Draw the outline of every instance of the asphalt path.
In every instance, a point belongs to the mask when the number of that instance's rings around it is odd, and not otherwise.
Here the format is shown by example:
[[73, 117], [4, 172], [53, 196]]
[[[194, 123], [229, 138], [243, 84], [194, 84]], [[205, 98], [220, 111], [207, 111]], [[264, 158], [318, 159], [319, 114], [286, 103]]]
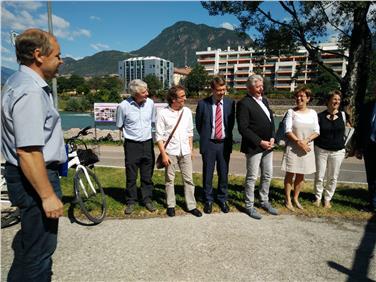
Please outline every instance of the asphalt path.
[[[359, 160], [353, 157], [354, 158], [348, 158], [343, 161], [340, 172], [338, 182], [345, 183], [357, 183], [366, 184], [366, 174], [363, 160]], [[122, 146], [100, 146], [100, 162], [97, 164], [101, 166], [120, 167], [124, 167], [124, 154]], [[246, 163], [244, 154], [237, 151], [234, 151], [231, 155], [229, 173], [232, 175], [238, 175], [245, 176], [246, 172]], [[279, 151], [275, 151], [273, 156], [274, 178], [284, 178], [284, 173], [281, 169], [281, 165], [283, 152]], [[200, 155], [198, 149], [194, 150], [193, 168], [194, 172], [202, 173], [202, 160]], [[314, 174], [306, 175], [307, 180], [314, 180]], [[158, 155], [158, 149], [155, 147], [155, 154]]]
[[[231, 212], [227, 214], [218, 213], [196, 218], [191, 215], [142, 219], [120, 219], [106, 220], [99, 225], [91, 227], [70, 223], [67, 218], [62, 218], [59, 227], [58, 248], [54, 256], [53, 281], [243, 281], [376, 281], [376, 258], [375, 254], [376, 232], [375, 217], [373, 223], [364, 221], [353, 222], [336, 219], [310, 218], [288, 215], [273, 216], [266, 215], [259, 221], [252, 219], [243, 213]], [[5, 281], [13, 257], [11, 241], [20, 226], [16, 226], [2, 230], [1, 267], [1, 281]]]

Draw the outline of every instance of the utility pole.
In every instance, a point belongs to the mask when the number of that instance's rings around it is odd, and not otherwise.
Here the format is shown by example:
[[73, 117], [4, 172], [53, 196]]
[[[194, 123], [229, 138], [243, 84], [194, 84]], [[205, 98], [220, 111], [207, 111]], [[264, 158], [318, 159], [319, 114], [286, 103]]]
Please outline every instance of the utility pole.
[[[48, 27], [49, 33], [53, 35], [53, 31], [52, 16], [52, 12], [51, 1], [47, 1], [48, 20]], [[57, 110], [58, 110], [58, 106], [57, 87], [57, 80], [54, 76], [54, 78], [52, 78], [52, 90], [54, 105]]]

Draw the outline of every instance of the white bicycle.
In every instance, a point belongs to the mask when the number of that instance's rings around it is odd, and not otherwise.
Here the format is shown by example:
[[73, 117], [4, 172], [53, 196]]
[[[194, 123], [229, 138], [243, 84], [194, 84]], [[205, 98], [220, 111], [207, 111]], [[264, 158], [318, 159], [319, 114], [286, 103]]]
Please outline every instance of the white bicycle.
[[88, 149], [86, 143], [81, 139], [79, 139], [80, 136], [84, 136], [89, 134], [88, 130], [92, 127], [86, 127], [80, 131], [77, 135], [67, 140], [66, 145], [68, 149], [68, 168], [75, 167], [76, 171], [74, 177], [74, 190], [76, 199], [80, 206], [82, 213], [91, 221], [96, 224], [102, 222], [105, 217], [107, 209], [105, 194], [103, 189], [96, 175], [91, 169], [98, 160], [98, 156], [90, 149]]

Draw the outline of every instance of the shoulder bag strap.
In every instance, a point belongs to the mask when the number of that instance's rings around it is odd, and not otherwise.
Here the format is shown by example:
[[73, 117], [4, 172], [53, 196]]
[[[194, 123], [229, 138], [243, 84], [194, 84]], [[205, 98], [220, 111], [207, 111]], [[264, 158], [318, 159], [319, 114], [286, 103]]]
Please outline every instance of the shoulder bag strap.
[[180, 113], [180, 115], [178, 120], [173, 130], [169, 136], [165, 144], [164, 143], [164, 148], [166, 148], [172, 137], [177, 128], [177, 127], [179, 124], [183, 114], [184, 110], [183, 108], [181, 115]]

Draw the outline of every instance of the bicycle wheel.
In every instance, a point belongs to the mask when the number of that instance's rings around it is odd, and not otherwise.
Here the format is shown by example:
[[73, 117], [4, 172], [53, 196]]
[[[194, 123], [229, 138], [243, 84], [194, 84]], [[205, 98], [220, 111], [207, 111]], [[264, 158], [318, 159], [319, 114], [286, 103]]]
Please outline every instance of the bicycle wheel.
[[[83, 212], [88, 219], [94, 223], [98, 223], [102, 222], [106, 214], [107, 207], [106, 205], [105, 194], [102, 187], [99, 182], [95, 174], [89, 169], [86, 167], [77, 170], [74, 177], [74, 190], [82, 212]], [[87, 176], [85, 173], [86, 170]]]
[[12, 226], [16, 224], [20, 221], [20, 212], [18, 208], [16, 208], [14, 209], [1, 211], [1, 228], [4, 228]]

